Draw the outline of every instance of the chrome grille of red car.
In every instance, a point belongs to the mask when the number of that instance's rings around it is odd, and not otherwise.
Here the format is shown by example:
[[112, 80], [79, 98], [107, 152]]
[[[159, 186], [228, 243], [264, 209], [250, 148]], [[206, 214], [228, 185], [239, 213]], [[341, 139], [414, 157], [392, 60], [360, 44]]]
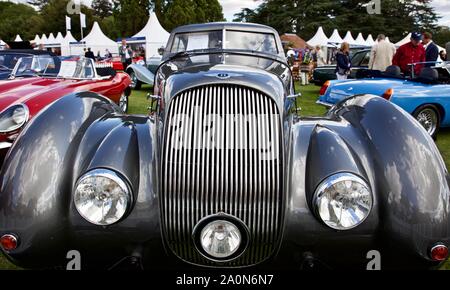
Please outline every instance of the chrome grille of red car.
[[250, 88], [232, 85], [201, 86], [188, 90], [175, 97], [169, 107], [166, 123], [162, 159], [162, 193], [161, 204], [163, 228], [167, 244], [178, 257], [191, 263], [202, 265], [215, 265], [195, 250], [192, 235], [193, 227], [205, 217], [222, 212], [237, 217], [247, 225], [250, 233], [250, 245], [242, 256], [233, 261], [220, 265], [225, 266], [254, 265], [271, 256], [277, 246], [281, 234], [283, 210], [281, 129], [280, 116], [275, 102], [268, 96]]

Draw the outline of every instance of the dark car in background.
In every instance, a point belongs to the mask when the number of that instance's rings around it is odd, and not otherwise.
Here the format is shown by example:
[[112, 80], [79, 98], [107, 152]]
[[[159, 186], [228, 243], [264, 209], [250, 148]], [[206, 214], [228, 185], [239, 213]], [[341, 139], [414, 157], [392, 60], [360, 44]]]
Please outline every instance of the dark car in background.
[[426, 132], [404, 111], [384, 99], [369, 95], [356, 96], [330, 110], [327, 116], [319, 118], [303, 118], [297, 108], [293, 80], [277, 31], [267, 26], [245, 23], [211, 23], [181, 27], [173, 30], [156, 75], [149, 116], [122, 114], [118, 107], [98, 93], [76, 92], [56, 100], [28, 123], [7, 156], [0, 178], [0, 233], [2, 250], [11, 262], [26, 268], [66, 267], [68, 254], [77, 251], [81, 256], [81, 268], [113, 268], [128, 263], [149, 269], [239, 269], [309, 269], [323, 266], [341, 269], [346, 266], [365, 270], [374, 252], [382, 253], [382, 268], [414, 268], [438, 266], [446, 259], [450, 242], [449, 199], [449, 177], [440, 153]]
[[[352, 70], [349, 78], [353, 79], [356, 78], [358, 71], [363, 70], [367, 70], [369, 65], [370, 57], [370, 50], [366, 49], [364, 50], [360, 50], [354, 53], [351, 58], [352, 66]], [[312, 82], [318, 86], [322, 86], [325, 82], [329, 80], [333, 80], [337, 79], [336, 74], [336, 65], [327, 65], [316, 68], [313, 72], [313, 77]]]
[[22, 49], [11, 49], [7, 50], [0, 50], [0, 80], [4, 80], [9, 78], [15, 66], [20, 58], [24, 57], [37, 56], [36, 61], [38, 61], [42, 58], [46, 58], [56, 56], [52, 53], [47, 51], [42, 50]]

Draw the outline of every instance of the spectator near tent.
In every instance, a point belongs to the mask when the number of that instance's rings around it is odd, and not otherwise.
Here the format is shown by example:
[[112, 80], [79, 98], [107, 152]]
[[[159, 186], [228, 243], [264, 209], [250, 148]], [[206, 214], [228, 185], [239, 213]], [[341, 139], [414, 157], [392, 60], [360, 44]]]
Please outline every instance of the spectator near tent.
[[[432, 38], [432, 34], [426, 31], [423, 35], [423, 42], [422, 42], [425, 48], [426, 52], [426, 62], [435, 62], [438, 60], [439, 56], [439, 49], [437, 45], [433, 42]], [[424, 65], [426, 66], [424, 67], [430, 67], [436, 65], [433, 63], [428, 63]]]
[[387, 67], [392, 65], [392, 59], [395, 54], [396, 50], [394, 46], [386, 41], [385, 35], [381, 34], [377, 38], [378, 42], [372, 47], [369, 64], [369, 69], [383, 71], [385, 71]]
[[337, 64], [336, 67], [336, 71], [337, 79], [340, 80], [346, 80], [351, 71], [351, 63], [349, 54], [350, 52], [350, 47], [349, 43], [345, 42], [343, 42], [340, 49], [339, 50], [336, 55]]
[[[406, 43], [399, 48], [394, 56], [393, 61], [393, 65], [399, 66], [401, 70], [405, 75], [409, 75], [412, 71], [416, 76], [419, 75], [424, 65], [420, 63], [426, 62], [426, 54], [424, 46], [421, 44], [422, 38], [422, 34], [418, 32], [415, 32], [411, 34], [410, 42]], [[419, 64], [413, 66], [414, 63], [419, 63]], [[412, 67], [415, 67], [413, 72]]]
[[127, 43], [126, 39], [124, 39], [122, 40], [122, 44], [119, 48], [119, 54], [121, 58], [121, 60], [123, 64], [124, 69], [125, 69], [132, 63], [133, 53], [133, 52], [129, 45], [127, 45]]

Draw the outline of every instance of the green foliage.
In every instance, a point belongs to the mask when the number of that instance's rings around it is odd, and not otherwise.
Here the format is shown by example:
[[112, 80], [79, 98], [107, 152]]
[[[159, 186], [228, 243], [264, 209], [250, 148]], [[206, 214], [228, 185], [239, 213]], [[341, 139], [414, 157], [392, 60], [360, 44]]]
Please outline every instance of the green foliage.
[[152, 7], [152, 2], [148, 0], [113, 0], [113, 13], [115, 30], [121, 34], [116, 36], [124, 37], [128, 37], [134, 35], [144, 27], [148, 19], [149, 15], [150, 8]]
[[355, 34], [361, 32], [366, 35], [370, 33], [374, 35], [381, 33], [388, 35], [394, 41], [400, 40], [409, 31], [435, 31], [438, 18], [429, 0], [382, 0], [381, 5], [381, 14], [369, 14], [366, 7], [369, 1], [353, 0], [299, 0], [287, 1], [279, 0], [265, 0], [256, 10], [244, 9], [235, 16], [235, 20], [266, 24], [275, 28], [279, 33], [296, 32], [306, 39], [312, 37], [319, 26], [323, 26], [326, 33], [331, 34], [333, 28], [337, 28], [342, 32], [349, 30]]
[[155, 10], [162, 25], [169, 31], [179, 26], [188, 24], [199, 23], [206, 23], [210, 22], [225, 21], [221, 4], [216, 0], [169, 0], [165, 1], [159, 0], [155, 0]]
[[16, 4], [8, 2], [0, 2], [0, 39], [3, 39], [5, 41], [12, 41], [18, 33], [24, 39], [33, 39], [36, 31], [35, 23], [39, 22], [38, 13], [31, 7], [27, 5], [21, 4]]
[[106, 18], [112, 15], [113, 7], [112, 8], [112, 3], [108, 0], [93, 0], [91, 6], [94, 11], [94, 15], [102, 19]]

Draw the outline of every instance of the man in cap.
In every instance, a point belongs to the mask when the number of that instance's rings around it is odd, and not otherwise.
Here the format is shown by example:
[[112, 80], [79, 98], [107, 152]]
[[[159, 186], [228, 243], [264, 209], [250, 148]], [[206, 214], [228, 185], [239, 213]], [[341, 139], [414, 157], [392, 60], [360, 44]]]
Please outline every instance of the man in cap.
[[[402, 72], [406, 75], [411, 75], [412, 70], [413, 66], [410, 64], [418, 63], [426, 61], [426, 54], [425, 49], [421, 42], [422, 40], [422, 34], [418, 32], [414, 32], [411, 37], [411, 41], [401, 46], [397, 51], [393, 58], [393, 65], [399, 66]], [[425, 64], [418, 64], [414, 66], [414, 72], [415, 76], [418, 76]]]

